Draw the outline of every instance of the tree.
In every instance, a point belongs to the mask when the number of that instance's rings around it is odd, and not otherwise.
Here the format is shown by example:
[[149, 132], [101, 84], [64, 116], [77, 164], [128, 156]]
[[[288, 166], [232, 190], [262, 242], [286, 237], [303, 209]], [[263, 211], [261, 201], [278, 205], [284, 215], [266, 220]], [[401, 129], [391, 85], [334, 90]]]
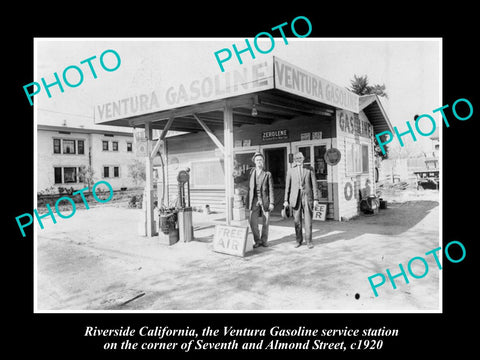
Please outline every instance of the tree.
[[79, 170], [79, 178], [84, 184], [84, 185], [88, 186], [88, 190], [90, 191], [92, 186], [94, 183], [94, 171], [91, 166], [86, 167], [85, 165], [82, 165]]
[[129, 165], [128, 166], [129, 176], [133, 179], [136, 185], [140, 183], [145, 182], [146, 178], [145, 165], [142, 161], [136, 159]]
[[[354, 79], [351, 82], [351, 87], [349, 90], [356, 94], [361, 96], [366, 95], [370, 95], [374, 94], [378, 96], [384, 97], [388, 99], [388, 95], [385, 90], [386, 90], [385, 84], [379, 85], [380, 84], [370, 85], [369, 84], [367, 75], [360, 76], [354, 75]], [[384, 145], [385, 155], [381, 150], [375, 136], [374, 140], [375, 144], [375, 155], [383, 160], [388, 158], [388, 145]]]
[[385, 90], [386, 90], [385, 84], [379, 85], [380, 84], [370, 85], [369, 84], [367, 75], [361, 76], [354, 75], [354, 79], [351, 82], [351, 86], [350, 91], [361, 96], [374, 94], [378, 96], [384, 97], [388, 99], [388, 95]]

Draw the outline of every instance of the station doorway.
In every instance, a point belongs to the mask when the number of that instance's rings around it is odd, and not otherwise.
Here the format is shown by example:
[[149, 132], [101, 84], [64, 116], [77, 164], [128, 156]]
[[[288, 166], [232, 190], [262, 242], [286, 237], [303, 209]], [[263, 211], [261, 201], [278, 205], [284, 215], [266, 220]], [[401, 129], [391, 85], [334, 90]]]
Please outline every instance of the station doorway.
[[280, 213], [283, 207], [285, 188], [285, 182], [287, 173], [288, 159], [288, 145], [274, 145], [276, 146], [261, 147], [265, 158], [265, 168], [272, 174], [272, 178], [274, 190], [274, 198], [275, 200], [273, 213]]

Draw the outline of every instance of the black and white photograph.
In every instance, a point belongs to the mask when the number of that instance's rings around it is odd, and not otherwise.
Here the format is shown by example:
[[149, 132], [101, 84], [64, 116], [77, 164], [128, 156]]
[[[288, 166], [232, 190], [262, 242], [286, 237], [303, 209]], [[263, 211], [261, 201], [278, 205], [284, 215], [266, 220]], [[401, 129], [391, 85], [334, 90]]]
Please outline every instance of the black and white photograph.
[[4, 153], [3, 161], [5, 234], [3, 299], [7, 301], [4, 352], [53, 358], [69, 356], [148, 358], [248, 357], [357, 358], [472, 356], [476, 331], [470, 322], [476, 311], [476, 171], [478, 102], [474, 11], [464, 4], [422, 8], [419, 4], [341, 3], [183, 3], [78, 4], [61, 8], [51, 4], [23, 4], [21, 11], [6, 11], [4, 53]]
[[[40, 313], [198, 312], [265, 313], [440, 313], [442, 309], [442, 129], [442, 39], [437, 37], [415, 38], [320, 38], [307, 36], [311, 24], [307, 17], [298, 17], [287, 38], [277, 31], [248, 38], [34, 38], [34, 80], [25, 87], [25, 107], [34, 104], [34, 213], [17, 215], [18, 235], [34, 234], [34, 311]], [[468, 117], [470, 102], [464, 99], [455, 104], [458, 117]], [[454, 253], [462, 244], [452, 243], [450, 248], [453, 261], [462, 257]]]

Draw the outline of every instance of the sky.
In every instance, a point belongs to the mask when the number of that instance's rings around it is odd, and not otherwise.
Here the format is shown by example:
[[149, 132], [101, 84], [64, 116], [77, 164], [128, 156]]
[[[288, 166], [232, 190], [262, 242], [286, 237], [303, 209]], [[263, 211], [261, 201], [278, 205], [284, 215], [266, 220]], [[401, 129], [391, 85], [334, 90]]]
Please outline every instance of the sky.
[[[42, 77], [48, 84], [54, 81], [54, 71], [60, 76], [68, 65], [76, 65], [82, 69], [84, 76], [83, 82], [76, 88], [65, 86], [62, 94], [56, 85], [50, 88], [52, 97], [48, 98], [44, 90], [34, 97], [38, 124], [61, 124], [66, 120], [69, 126], [95, 127], [93, 118], [94, 106], [181, 83], [185, 83], [221, 72], [213, 53], [223, 48], [231, 48], [234, 43], [240, 49], [244, 48], [245, 38], [163, 39], [138, 39], [62, 38], [56, 39], [40, 38], [35, 41], [36, 55], [33, 81], [39, 82]], [[441, 41], [435, 38], [417, 39], [380, 38], [356, 39], [288, 38], [288, 45], [279, 37], [272, 51], [267, 54], [256, 53], [256, 58], [252, 60], [247, 52], [242, 56], [244, 65], [237, 64], [234, 57], [224, 64], [226, 71], [277, 56], [301, 68], [344, 87], [349, 87], [354, 75], [367, 75], [371, 84], [385, 84], [389, 99], [380, 98], [393, 126], [397, 126], [400, 132], [407, 130], [406, 121], [413, 123], [413, 115], [430, 114], [437, 120], [437, 125], [441, 123], [439, 115], [431, 111], [441, 106]], [[121, 64], [117, 70], [110, 72], [104, 71], [99, 64], [99, 56], [107, 49], [114, 49], [121, 56]], [[430, 140], [426, 137], [417, 136], [417, 143], [404, 136], [406, 146], [430, 148]], [[98, 76], [94, 79], [87, 65], [80, 62], [93, 56], [97, 57], [92, 63]], [[113, 56], [104, 56], [107, 66], [114, 66]], [[70, 71], [71, 83], [77, 82], [75, 71]], [[266, 48], [269, 43], [259, 43]]]

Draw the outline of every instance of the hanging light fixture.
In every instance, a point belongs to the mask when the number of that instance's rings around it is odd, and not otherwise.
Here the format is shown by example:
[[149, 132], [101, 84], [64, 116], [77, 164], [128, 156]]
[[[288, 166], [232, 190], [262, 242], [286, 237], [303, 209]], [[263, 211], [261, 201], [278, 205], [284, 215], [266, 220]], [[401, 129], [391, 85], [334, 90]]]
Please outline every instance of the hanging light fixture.
[[255, 106], [255, 104], [253, 104], [251, 114], [253, 116], [257, 116], [258, 114], [257, 110]]

